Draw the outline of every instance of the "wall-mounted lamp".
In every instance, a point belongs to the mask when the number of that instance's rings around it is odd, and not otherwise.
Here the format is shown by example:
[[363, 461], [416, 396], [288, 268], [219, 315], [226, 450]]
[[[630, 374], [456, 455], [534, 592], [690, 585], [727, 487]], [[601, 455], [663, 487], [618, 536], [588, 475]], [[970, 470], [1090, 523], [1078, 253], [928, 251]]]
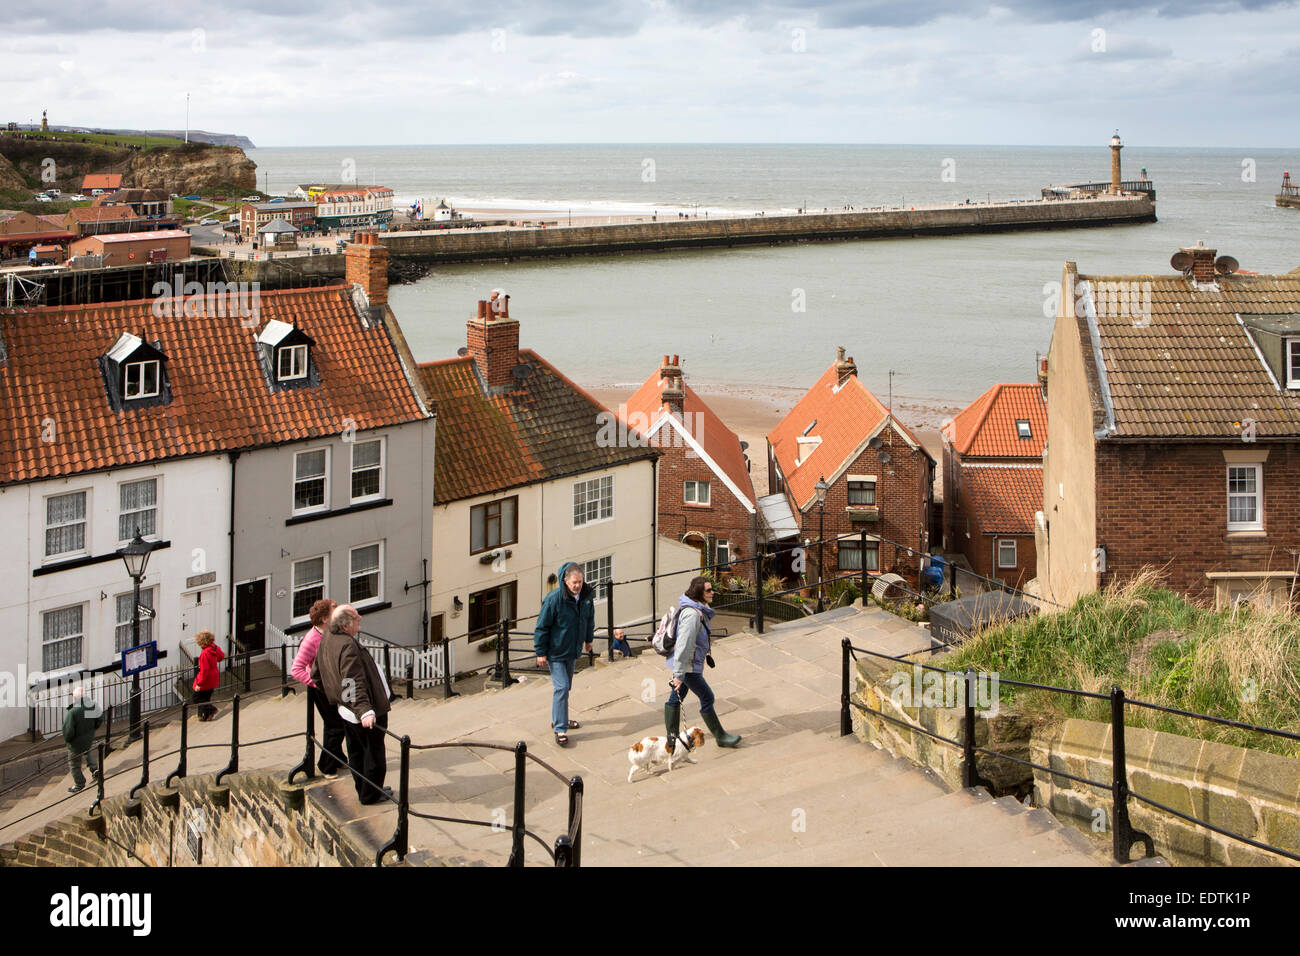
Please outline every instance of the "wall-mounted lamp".
[[458, 613], [463, 610], [464, 604], [458, 596], [453, 596], [453, 607], [454, 611]]

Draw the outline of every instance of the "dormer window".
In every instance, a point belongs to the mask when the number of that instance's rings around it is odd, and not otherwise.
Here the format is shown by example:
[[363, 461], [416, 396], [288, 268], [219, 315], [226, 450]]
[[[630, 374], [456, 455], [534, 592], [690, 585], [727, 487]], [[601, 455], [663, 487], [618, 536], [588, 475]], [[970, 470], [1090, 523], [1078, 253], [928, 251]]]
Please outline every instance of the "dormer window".
[[1300, 312], [1270, 314], [1240, 314], [1238, 319], [1249, 334], [1256, 353], [1268, 368], [1273, 379], [1281, 389], [1300, 390]]
[[1027, 440], [1032, 438], [1031, 426], [1029, 420], [1016, 420], [1017, 431], [1019, 439]]
[[129, 333], [122, 333], [100, 362], [111, 406], [118, 411], [169, 402], [171, 397], [166, 375], [166, 357], [158, 343], [147, 343], [139, 336]]
[[281, 346], [277, 351], [277, 378], [281, 381], [307, 378], [307, 345], [294, 345], [292, 346]]
[[125, 368], [123, 397], [127, 400], [154, 397], [160, 393], [161, 363], [155, 360], [128, 363]]
[[1287, 388], [1294, 389], [1300, 389], [1300, 337], [1286, 338], [1285, 340], [1287, 378]]
[[320, 384], [311, 353], [314, 341], [299, 328], [283, 321], [269, 320], [258, 336], [258, 345], [264, 369], [272, 389], [294, 388]]

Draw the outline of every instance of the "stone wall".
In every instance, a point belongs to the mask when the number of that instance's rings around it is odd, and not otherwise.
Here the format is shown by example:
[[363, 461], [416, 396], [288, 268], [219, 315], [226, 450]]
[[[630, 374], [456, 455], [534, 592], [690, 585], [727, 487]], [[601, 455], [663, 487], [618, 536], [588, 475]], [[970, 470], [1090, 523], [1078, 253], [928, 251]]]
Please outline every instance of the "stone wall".
[[465, 230], [406, 236], [383, 235], [381, 242], [397, 257], [412, 257], [440, 261], [465, 261], [473, 259], [608, 253], [713, 245], [725, 246], [815, 239], [834, 240], [1071, 227], [1155, 221], [1154, 203], [1146, 196], [1071, 201], [1037, 201], [924, 209], [719, 219], [670, 220], [597, 226], [501, 231]]
[[[1293, 852], [1300, 852], [1300, 760], [1167, 733], [1127, 727], [1125, 731], [1126, 766], [1130, 791], [1230, 831]], [[1132, 827], [1150, 834], [1160, 855], [1181, 865], [1285, 865], [1290, 861], [1182, 820], [1130, 797], [1129, 814]], [[1112, 777], [1110, 724], [1070, 719], [1033, 736], [1031, 761], [1107, 784]], [[1098, 808], [1111, 815], [1110, 792], [1035, 770], [1035, 789], [1037, 800], [1060, 820], [1090, 829]]]
[[[1127, 727], [1125, 734], [1126, 764], [1130, 791], [1227, 830], [1293, 852], [1300, 852], [1300, 760], [1178, 735]], [[996, 757], [977, 756], [977, 768], [998, 794], [1013, 793], [1021, 798], [1033, 790], [1035, 805], [1049, 809], [1056, 818], [1091, 833], [1099, 819], [1110, 833], [1111, 725], [1084, 720], [1044, 721], [1004, 712], [989, 717], [976, 712], [976, 745], [1104, 784], [1100, 789]], [[1287, 865], [1291, 861], [1177, 818], [1130, 796], [1129, 813], [1131, 825], [1151, 836], [1158, 854], [1178, 865]], [[965, 732], [964, 708], [925, 705], [943, 696], [936, 686], [933, 699], [923, 683], [921, 700], [906, 700], [888, 680], [898, 669], [910, 674], [912, 668], [882, 668], [877, 661], [858, 661], [854, 701], [958, 742]], [[962, 786], [962, 749], [936, 741], [920, 732], [852, 708], [855, 735], [936, 772], [954, 790]], [[1140, 858], [1141, 846], [1135, 845], [1133, 859]]]
[[152, 783], [132, 802], [124, 796], [107, 799], [96, 819], [77, 813], [0, 848], [0, 866], [372, 866], [376, 850], [391, 836], [396, 814], [350, 821], [334, 813], [331, 792], [337, 781], [308, 789], [284, 784], [282, 775], [234, 774], [216, 786], [211, 775], [188, 778], [167, 789]]

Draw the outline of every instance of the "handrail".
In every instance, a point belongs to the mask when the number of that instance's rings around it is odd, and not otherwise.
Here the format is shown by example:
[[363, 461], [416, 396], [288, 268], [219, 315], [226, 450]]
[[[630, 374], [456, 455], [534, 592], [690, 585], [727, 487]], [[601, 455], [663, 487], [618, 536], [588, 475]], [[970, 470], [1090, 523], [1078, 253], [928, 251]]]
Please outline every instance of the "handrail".
[[[1141, 841], [1148, 857], [1155, 855], [1154, 844], [1150, 836], [1133, 828], [1129, 822], [1127, 800], [1131, 797], [1171, 813], [1189, 822], [1260, 849], [1300, 861], [1300, 854], [1258, 841], [1173, 809], [1129, 789], [1126, 764], [1124, 706], [1129, 704], [1290, 739], [1300, 739], [1300, 735], [1279, 729], [1245, 724], [1218, 717], [1127, 698], [1120, 687], [1114, 685], [1109, 695], [1069, 688], [999, 678], [999, 683], [1090, 699], [1107, 699], [1111, 702], [1112, 782], [1107, 784], [975, 745], [974, 671], [958, 672], [855, 646], [847, 636], [841, 641], [841, 737], [852, 733], [851, 706], [964, 750], [963, 769], [964, 786], [972, 786], [978, 778], [975, 762], [976, 754], [1002, 759], [1100, 789], [1110, 789], [1112, 793], [1112, 855], [1117, 862], [1128, 864], [1133, 843]], [[856, 660], [857, 652], [961, 678], [965, 681], [965, 719], [963, 723], [963, 741], [952, 740], [911, 722], [897, 718], [852, 699], [850, 692], [849, 659]]]

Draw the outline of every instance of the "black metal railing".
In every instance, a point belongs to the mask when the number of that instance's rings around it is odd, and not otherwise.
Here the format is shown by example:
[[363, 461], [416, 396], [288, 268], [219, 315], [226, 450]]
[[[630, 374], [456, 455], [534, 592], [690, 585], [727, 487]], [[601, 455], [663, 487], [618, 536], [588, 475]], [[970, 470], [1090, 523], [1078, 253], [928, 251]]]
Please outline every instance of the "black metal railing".
[[[918, 654], [932, 652], [929, 648], [902, 655], [892, 655], [857, 647], [847, 637], [842, 640], [841, 722], [841, 737], [852, 733], [851, 707], [963, 750], [962, 776], [964, 786], [991, 786], [978, 775], [977, 755], [1004, 760], [1111, 793], [1112, 856], [1118, 863], [1129, 864], [1133, 843], [1143, 844], [1147, 858], [1156, 855], [1152, 837], [1130, 825], [1129, 799], [1137, 800], [1195, 825], [1262, 850], [1300, 862], [1300, 853], [1258, 841], [1172, 808], [1149, 797], [1132, 791], [1128, 783], [1124, 712], [1125, 706], [1145, 708], [1298, 741], [1299, 734], [1127, 698], [1116, 684], [1108, 694], [1014, 680], [998, 676], [1001, 685], [1110, 702], [1112, 773], [1110, 782], [1097, 781], [975, 745], [976, 674], [972, 669], [962, 673], [907, 659]], [[963, 740], [958, 741], [938, 734], [920, 725], [872, 708], [853, 699], [850, 686], [850, 663], [859, 653], [963, 680], [964, 696]]]

